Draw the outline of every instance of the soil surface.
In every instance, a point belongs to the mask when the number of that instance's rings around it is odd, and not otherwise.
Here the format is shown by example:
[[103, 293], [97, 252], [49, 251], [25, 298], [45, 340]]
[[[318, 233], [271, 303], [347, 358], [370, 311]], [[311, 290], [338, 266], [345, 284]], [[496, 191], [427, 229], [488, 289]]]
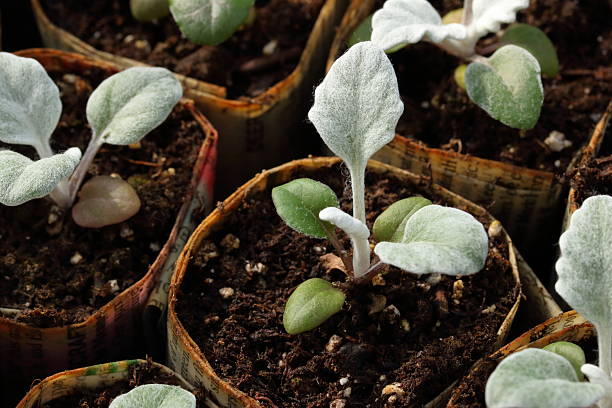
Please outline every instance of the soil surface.
[[[282, 314], [287, 298], [295, 287], [306, 279], [318, 277], [341, 283], [345, 275], [338, 269], [326, 266], [325, 259], [334, 261], [333, 249], [327, 241], [310, 238], [289, 229], [276, 214], [268, 191], [250, 198], [233, 215], [222, 231], [205, 240], [193, 260], [178, 294], [177, 312], [181, 321], [219, 375], [267, 407], [348, 407], [419, 406], [433, 398], [455, 379], [460, 377], [473, 362], [492, 351], [498, 328], [519, 294], [511, 276], [511, 267], [507, 259], [508, 248], [501, 237], [491, 238], [488, 260], [483, 271], [470, 277], [419, 278], [391, 267], [364, 287], [350, 289], [343, 309], [315, 330], [294, 336], [286, 334], [282, 325]], [[427, 187], [417, 190], [391, 178], [368, 174], [366, 199], [367, 219], [370, 228], [377, 215], [395, 201], [422, 193], [441, 204], [439, 197], [433, 196]], [[332, 171], [322, 170], [305, 176], [325, 182], [340, 196], [342, 209], [350, 211], [350, 192], [343, 182], [346, 170], [337, 165]], [[344, 237], [343, 246], [350, 251], [350, 243]]]
[[[167, 240], [191, 181], [192, 169], [205, 134], [187, 110], [177, 106], [167, 120], [143, 139], [137, 147], [103, 145], [90, 169], [88, 176], [118, 174], [135, 188], [142, 203], [140, 211], [133, 217], [122, 223], [98, 229], [87, 229], [77, 226], [69, 214], [61, 214], [50, 199], [46, 198], [31, 201], [17, 207], [0, 206], [0, 234], [2, 241], [0, 252], [0, 308], [17, 310], [18, 314], [4, 315], [37, 327], [54, 327], [83, 321], [96, 310], [143, 277]], [[83, 75], [50, 73], [61, 90], [63, 112], [59, 124], [52, 137], [52, 148], [59, 152], [75, 145], [84, 150], [90, 138], [90, 129], [86, 121], [85, 106], [90, 93], [104, 77], [104, 72], [92, 70]], [[38, 158], [31, 148], [9, 146], [14, 150]]]
[[[456, 392], [460, 393], [454, 402], [454, 408], [486, 408], [485, 399], [485, 390], [487, 379], [497, 366], [498, 362], [488, 357], [481, 360], [481, 364], [478, 369], [473, 371], [467, 376], [462, 379], [457, 388]], [[581, 341], [577, 343], [585, 353], [587, 362], [593, 364], [597, 364], [597, 342], [595, 337]]]
[[612, 132], [611, 127], [608, 127], [601, 146], [598, 157], [590, 160], [577, 168], [569, 174], [572, 187], [576, 189], [576, 201], [579, 206], [584, 200], [595, 195], [612, 195]]
[[[543, 78], [545, 99], [539, 120], [535, 128], [521, 135], [520, 131], [506, 126], [495, 120], [469, 100], [466, 93], [457, 86], [453, 78], [454, 70], [461, 61], [429, 43], [416, 44], [390, 55], [399, 79], [400, 92], [405, 105], [404, 112], [397, 129], [399, 134], [417, 139], [427, 145], [530, 168], [563, 173], [577, 150], [585, 143], [612, 96], [612, 71], [609, 66], [612, 49], [612, 29], [609, 23], [610, 11], [604, 3], [570, 0], [533, 0], [530, 7], [519, 14], [518, 21], [537, 26], [549, 36], [556, 47], [560, 63], [560, 74], [555, 78]], [[573, 144], [559, 152], [552, 151], [544, 141], [554, 131], [560, 132]], [[434, 7], [442, 14], [462, 6], [463, 0], [430, 0]], [[481, 45], [491, 43], [492, 37], [481, 40]]]
[[[238, 30], [229, 40], [218, 46], [199, 46], [182, 37], [180, 31], [171, 16], [154, 23], [140, 23], [131, 16], [128, 1], [124, 0], [68, 0], [60, 2], [53, 0], [41, 0], [51, 21], [99, 50], [145, 62], [155, 66], [162, 66], [181, 74], [228, 88], [228, 98], [257, 96], [287, 76], [296, 67], [311, 30], [325, 0], [256, 0], [256, 18], [252, 25]], [[270, 55], [263, 55], [265, 46], [275, 49]]]
[[[124, 394], [141, 385], [150, 384], [164, 384], [180, 386], [181, 382], [174, 376], [164, 372], [160, 369], [147, 362], [146, 364], [141, 364], [130, 367], [128, 378], [117, 382], [111, 386], [105, 388], [92, 390], [83, 390], [77, 393], [56, 399], [42, 405], [42, 408], [108, 408], [112, 401], [119, 395]], [[201, 408], [205, 407], [205, 397], [204, 393], [196, 393], [197, 403], [197, 407]]]

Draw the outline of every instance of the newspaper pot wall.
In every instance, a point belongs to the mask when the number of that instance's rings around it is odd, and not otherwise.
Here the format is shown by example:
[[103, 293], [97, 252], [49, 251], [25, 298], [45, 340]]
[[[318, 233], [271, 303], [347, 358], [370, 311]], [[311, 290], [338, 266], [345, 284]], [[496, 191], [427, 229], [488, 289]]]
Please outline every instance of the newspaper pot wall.
[[[499, 161], [480, 158], [472, 155], [459, 153], [452, 149], [431, 148], [418, 140], [398, 134], [395, 139], [376, 154], [374, 159], [420, 174], [430, 174], [433, 181], [472, 201], [483, 205], [504, 224], [515, 242], [529, 258], [532, 251], [535, 258], [541, 255], [543, 233], [552, 236], [557, 233], [557, 220], [561, 215], [564, 189], [553, 172], [522, 167]], [[346, 49], [348, 39], [357, 26], [368, 16], [375, 11], [376, 0], [355, 1], [349, 7], [332, 45], [327, 63], [327, 70]], [[592, 131], [590, 126], [580, 130], [584, 140], [588, 139], [588, 134]], [[483, 137], [494, 137], [491, 133], [483, 132]], [[440, 128], [440, 133], [450, 132], [453, 130]], [[412, 78], [413, 83], [419, 82], [419, 78]], [[469, 124], [461, 128], [469, 131]], [[452, 77], [452, 69], [447, 76]], [[416, 110], [412, 115], [419, 115]], [[565, 129], [557, 129], [563, 133]]]
[[[175, 273], [172, 280], [168, 313], [168, 364], [194, 385], [201, 386], [210, 391], [219, 406], [224, 407], [260, 407], [259, 402], [232, 386], [217, 375], [200, 348], [187, 331], [177, 312], [178, 297], [185, 281], [188, 268], [205, 240], [214, 233], [223, 231], [224, 225], [243, 203], [257, 194], [266, 191], [272, 187], [289, 181], [299, 176], [303, 177], [323, 169], [330, 169], [340, 163], [339, 158], [311, 158], [291, 162], [260, 174], [239, 189], [227, 199], [199, 226], [190, 239], [179, 259]], [[480, 217], [493, 221], [493, 219], [485, 210], [437, 185], [432, 185], [429, 191], [453, 205], [463, 208]], [[368, 173], [377, 175], [390, 174], [407, 185], [416, 186], [423, 182], [423, 178], [379, 162], [371, 161], [368, 168]], [[506, 233], [501, 231], [509, 249], [508, 259], [512, 265], [512, 273], [515, 284], [519, 285], [519, 268], [517, 264], [517, 253]], [[518, 307], [518, 296], [498, 331], [497, 344], [502, 344]], [[551, 309], [533, 311], [549, 318]], [[537, 280], [530, 271], [521, 271], [531, 276], [530, 284]], [[203, 308], [200, 312], [203, 320], [209, 311]], [[556, 311], [559, 307], [550, 302], [551, 307]], [[539, 286], [532, 291], [546, 290]], [[528, 304], [528, 307], [537, 308], [536, 304]], [[261, 399], [265, 401], [266, 397], [260, 393]], [[245, 271], [236, 271], [239, 275]]]
[[[251, 98], [227, 99], [225, 88], [181, 75], [177, 75], [186, 89], [186, 96], [195, 100], [199, 109], [209, 118], [222, 137], [219, 143], [218, 193], [223, 198], [257, 172], [284, 162], [288, 157], [302, 156], [304, 152], [296, 152], [296, 142], [289, 131], [304, 118], [314, 85], [323, 74], [325, 61], [337, 26], [347, 6], [348, 0], [327, 0], [322, 8], [297, 65], [291, 74], [257, 97]], [[81, 53], [114, 63], [122, 68], [142, 64], [141, 62], [100, 51], [57, 26], [46, 15], [39, 0], [30, 0], [45, 46]]]
[[593, 325], [575, 311], [569, 311], [553, 318], [533, 328], [520, 336], [490, 356], [477, 362], [468, 375], [463, 378], [453, 392], [447, 408], [459, 408], [469, 406], [484, 406], [484, 386], [471, 388], [471, 384], [484, 382], [502, 359], [515, 352], [528, 348], [542, 348], [554, 342], [565, 341], [577, 343], [594, 337], [595, 333]]
[[[187, 185], [183, 185], [185, 195], [176, 206], [176, 215], [170, 234], [160, 242], [158, 255], [152, 254], [154, 262], [140, 274], [141, 278], [119, 294], [112, 300], [78, 323], [57, 327], [40, 328], [8, 317], [0, 317], [0, 375], [3, 379], [2, 386], [13, 392], [15, 384], [30, 384], [34, 378], [42, 378], [52, 373], [89, 364], [115, 360], [144, 352], [135, 348], [141, 336], [142, 312], [152, 291], [157, 290], [153, 304], [161, 307], [165, 302], [163, 290], [167, 289], [169, 277], [175, 259], [193, 228], [192, 213], [196, 210], [202, 212], [211, 209], [215, 167], [217, 133], [203, 115], [198, 112], [192, 100], [182, 99], [175, 109], [198, 134], [202, 144], [193, 150], [194, 163], [192, 169], [184, 172]], [[81, 75], [85, 77], [93, 70], [104, 78], [118, 71], [112, 66], [80, 55], [45, 49], [20, 51], [18, 55], [37, 59], [51, 73]], [[1, 311], [6, 312], [6, 304]]]
[[108, 363], [75, 369], [58, 373], [46, 378], [31, 389], [18, 404], [16, 408], [38, 408], [61, 397], [71, 396], [85, 392], [91, 392], [100, 391], [134, 379], [140, 383], [140, 379], [133, 378], [134, 374], [138, 375], [138, 370], [149, 371], [154, 371], [171, 385], [177, 385], [193, 393], [194, 388], [181, 377], [165, 366], [151, 361], [139, 360], [125, 360], [120, 362]]

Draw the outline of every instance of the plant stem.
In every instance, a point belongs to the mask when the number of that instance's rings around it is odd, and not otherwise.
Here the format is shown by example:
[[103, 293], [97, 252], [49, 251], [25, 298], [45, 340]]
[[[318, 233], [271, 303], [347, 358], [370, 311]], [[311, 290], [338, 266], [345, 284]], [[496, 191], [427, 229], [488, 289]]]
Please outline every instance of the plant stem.
[[464, 0], [463, 11], [462, 19], [461, 23], [466, 27], [470, 25], [473, 19], [473, 0]]
[[612, 371], [612, 327], [608, 326], [604, 327], [599, 326], [596, 326], [598, 344], [599, 360], [599, 368], [603, 370], [606, 374], [606, 375], [610, 376]]
[[[353, 203], [353, 217], [360, 221], [365, 225], [366, 224], [365, 207], [365, 165], [355, 168], [349, 168], [350, 173]], [[370, 265], [370, 251], [368, 239], [355, 239], [351, 237], [353, 249], [353, 265], [354, 277], [357, 278], [366, 273]]]
[[51, 157], [55, 154], [54, 153], [51, 148], [48, 142], [46, 143], [42, 143], [34, 145], [33, 146], [35, 149], [38, 155], [41, 159]]
[[354, 279], [354, 284], [359, 285], [361, 285], [370, 282], [372, 279], [385, 264], [383, 262], [379, 261], [374, 264], [370, 266], [366, 273], [359, 277]]
[[95, 156], [99, 150], [103, 143], [103, 139], [94, 135], [90, 141], [82, 157], [73, 174], [70, 176], [68, 188], [69, 198], [70, 203], [68, 207], [71, 207], [75, 200], [80, 187]]

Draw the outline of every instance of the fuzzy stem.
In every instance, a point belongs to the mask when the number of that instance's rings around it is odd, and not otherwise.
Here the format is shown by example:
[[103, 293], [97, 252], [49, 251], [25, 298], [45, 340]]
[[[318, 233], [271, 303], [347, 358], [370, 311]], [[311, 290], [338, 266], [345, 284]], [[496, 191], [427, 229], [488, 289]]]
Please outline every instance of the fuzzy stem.
[[102, 138], [93, 136], [91, 140], [73, 174], [70, 176], [68, 190], [70, 203], [69, 207], [71, 207], [75, 200], [78, 192], [83, 180], [85, 177], [89, 168], [93, 162], [95, 156], [99, 150], [103, 143]]
[[374, 264], [370, 266], [366, 273], [361, 276], [353, 281], [357, 285], [361, 285], [370, 282], [375, 275], [378, 274], [379, 270], [385, 265], [383, 262], [379, 261]]
[[462, 20], [461, 22], [464, 26], [468, 26], [472, 23], [473, 17], [473, 0], [466, 0], [464, 1], [463, 10]]
[[353, 264], [354, 278], [357, 279], [361, 277], [366, 274], [370, 266], [370, 251], [369, 242], [367, 238], [363, 239], [351, 237], [351, 240], [353, 248]]
[[35, 149], [38, 155], [41, 159], [51, 157], [55, 154], [54, 153], [51, 148], [48, 142], [46, 143], [42, 143], [34, 145], [33, 146]]
[[597, 332], [598, 348], [599, 356], [599, 368], [603, 370], [606, 375], [610, 376], [612, 371], [612, 327], [606, 327], [596, 326]]
[[[353, 217], [360, 221], [365, 225], [366, 224], [365, 207], [365, 165], [354, 168], [350, 168], [351, 185], [353, 202]], [[353, 265], [354, 277], [357, 278], [366, 273], [370, 265], [370, 251], [368, 239], [355, 239], [351, 237], [353, 249]]]

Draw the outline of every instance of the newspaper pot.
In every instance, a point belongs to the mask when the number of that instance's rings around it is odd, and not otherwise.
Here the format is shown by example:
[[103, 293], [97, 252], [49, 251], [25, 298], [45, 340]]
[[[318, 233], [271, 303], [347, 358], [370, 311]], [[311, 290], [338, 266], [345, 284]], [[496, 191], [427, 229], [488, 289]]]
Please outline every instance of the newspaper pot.
[[595, 335], [594, 327], [582, 316], [573, 310], [550, 319], [526, 332], [487, 358], [479, 360], [472, 368], [469, 374], [463, 378], [453, 392], [447, 408], [460, 408], [470, 405], [478, 400], [484, 408], [484, 389], [470, 389], [469, 385], [477, 378], [481, 379], [488, 378], [499, 362], [512, 353], [528, 348], [542, 348], [554, 342], [562, 341], [577, 342], [591, 338]]
[[[186, 89], [186, 96], [195, 100], [198, 106], [223, 136], [219, 143], [218, 193], [223, 197], [229, 194], [239, 185], [263, 168], [268, 168], [286, 161], [289, 156], [301, 156], [303, 152], [297, 152], [295, 140], [290, 137], [292, 127], [301, 122], [307, 110], [307, 103], [311, 99], [312, 88], [324, 71], [324, 65], [335, 30], [346, 8], [348, 0], [327, 0], [322, 8], [297, 65], [291, 74], [255, 98], [227, 99], [225, 88], [177, 74]], [[111, 62], [122, 68], [144, 64], [137, 61], [98, 50], [52, 23], [41, 6], [40, 0], [31, 0], [33, 9], [44, 44], [48, 47], [77, 52]]]
[[[433, 181], [474, 202], [483, 205], [506, 226], [514, 241], [528, 257], [533, 253], [535, 258], [540, 256], [544, 231], [551, 235], [558, 233], [554, 227], [561, 215], [561, 200], [566, 191], [552, 172], [526, 168], [494, 160], [485, 159], [438, 148], [430, 148], [417, 140], [397, 134], [393, 141], [381, 149], [373, 158], [392, 165], [420, 174], [430, 174]], [[356, 0], [349, 7], [331, 47], [327, 63], [328, 70], [336, 59], [346, 50], [347, 41], [352, 33], [361, 22], [374, 11], [375, 0]], [[590, 132], [590, 129], [584, 129], [584, 133]]]
[[[309, 158], [288, 163], [261, 173], [240, 188], [213, 211], [195, 231], [180, 256], [171, 285], [168, 315], [168, 364], [191, 383], [209, 390], [217, 404], [222, 407], [261, 407], [258, 402], [220, 378], [214, 371], [199, 347], [187, 332], [177, 313], [177, 294], [184, 281], [189, 264], [204, 240], [213, 233], [223, 229], [231, 214], [237, 210], [245, 200], [257, 193], [265, 191], [269, 188], [292, 180], [298, 173], [302, 176], [321, 169], [328, 169], [340, 163], [339, 158]], [[492, 221], [493, 219], [485, 210], [437, 185], [432, 185], [430, 191], [453, 205], [468, 209], [472, 213]], [[368, 173], [391, 174], [406, 184], [416, 186], [425, 179], [405, 171], [379, 162], [369, 161]], [[520, 295], [499, 329], [497, 344], [502, 345], [518, 307]], [[508, 258], [512, 265], [513, 280], [519, 285], [519, 267], [516, 262], [518, 254], [506, 233], [502, 232], [509, 249]], [[544, 315], [550, 317], [550, 310], [539, 310]], [[535, 278], [530, 270], [523, 272], [531, 275], [533, 284]], [[534, 308], [538, 305], [527, 305]], [[541, 287], [533, 290], [545, 289]], [[202, 315], [207, 313], [203, 310]]]
[[[194, 226], [191, 216], [194, 210], [205, 211], [211, 209], [215, 167], [217, 133], [205, 117], [198, 112], [192, 100], [182, 99], [178, 108], [186, 110], [201, 129], [204, 139], [193, 167], [191, 178], [183, 203], [178, 210], [172, 229], [157, 257], [143, 277], [83, 321], [79, 323], [59, 327], [39, 328], [0, 316], [0, 375], [4, 380], [2, 385], [13, 391], [9, 382], [21, 385], [62, 370], [105, 361], [112, 361], [137, 353], [136, 343], [141, 334], [143, 310], [151, 294], [155, 289], [153, 305], [163, 306], [166, 301], [163, 290], [167, 288], [174, 261]], [[112, 66], [80, 55], [45, 49], [20, 51], [18, 55], [37, 59], [50, 72], [60, 72], [83, 74], [94, 69], [110, 75], [118, 70]]]
[[18, 404], [16, 408], [38, 408], [58, 398], [73, 395], [84, 392], [100, 391], [130, 380], [130, 369], [155, 369], [161, 374], [173, 379], [173, 383], [193, 393], [194, 388], [180, 376], [165, 366], [151, 361], [141, 360], [125, 360], [120, 362], [108, 363], [75, 369], [58, 373], [46, 378], [31, 389]]

